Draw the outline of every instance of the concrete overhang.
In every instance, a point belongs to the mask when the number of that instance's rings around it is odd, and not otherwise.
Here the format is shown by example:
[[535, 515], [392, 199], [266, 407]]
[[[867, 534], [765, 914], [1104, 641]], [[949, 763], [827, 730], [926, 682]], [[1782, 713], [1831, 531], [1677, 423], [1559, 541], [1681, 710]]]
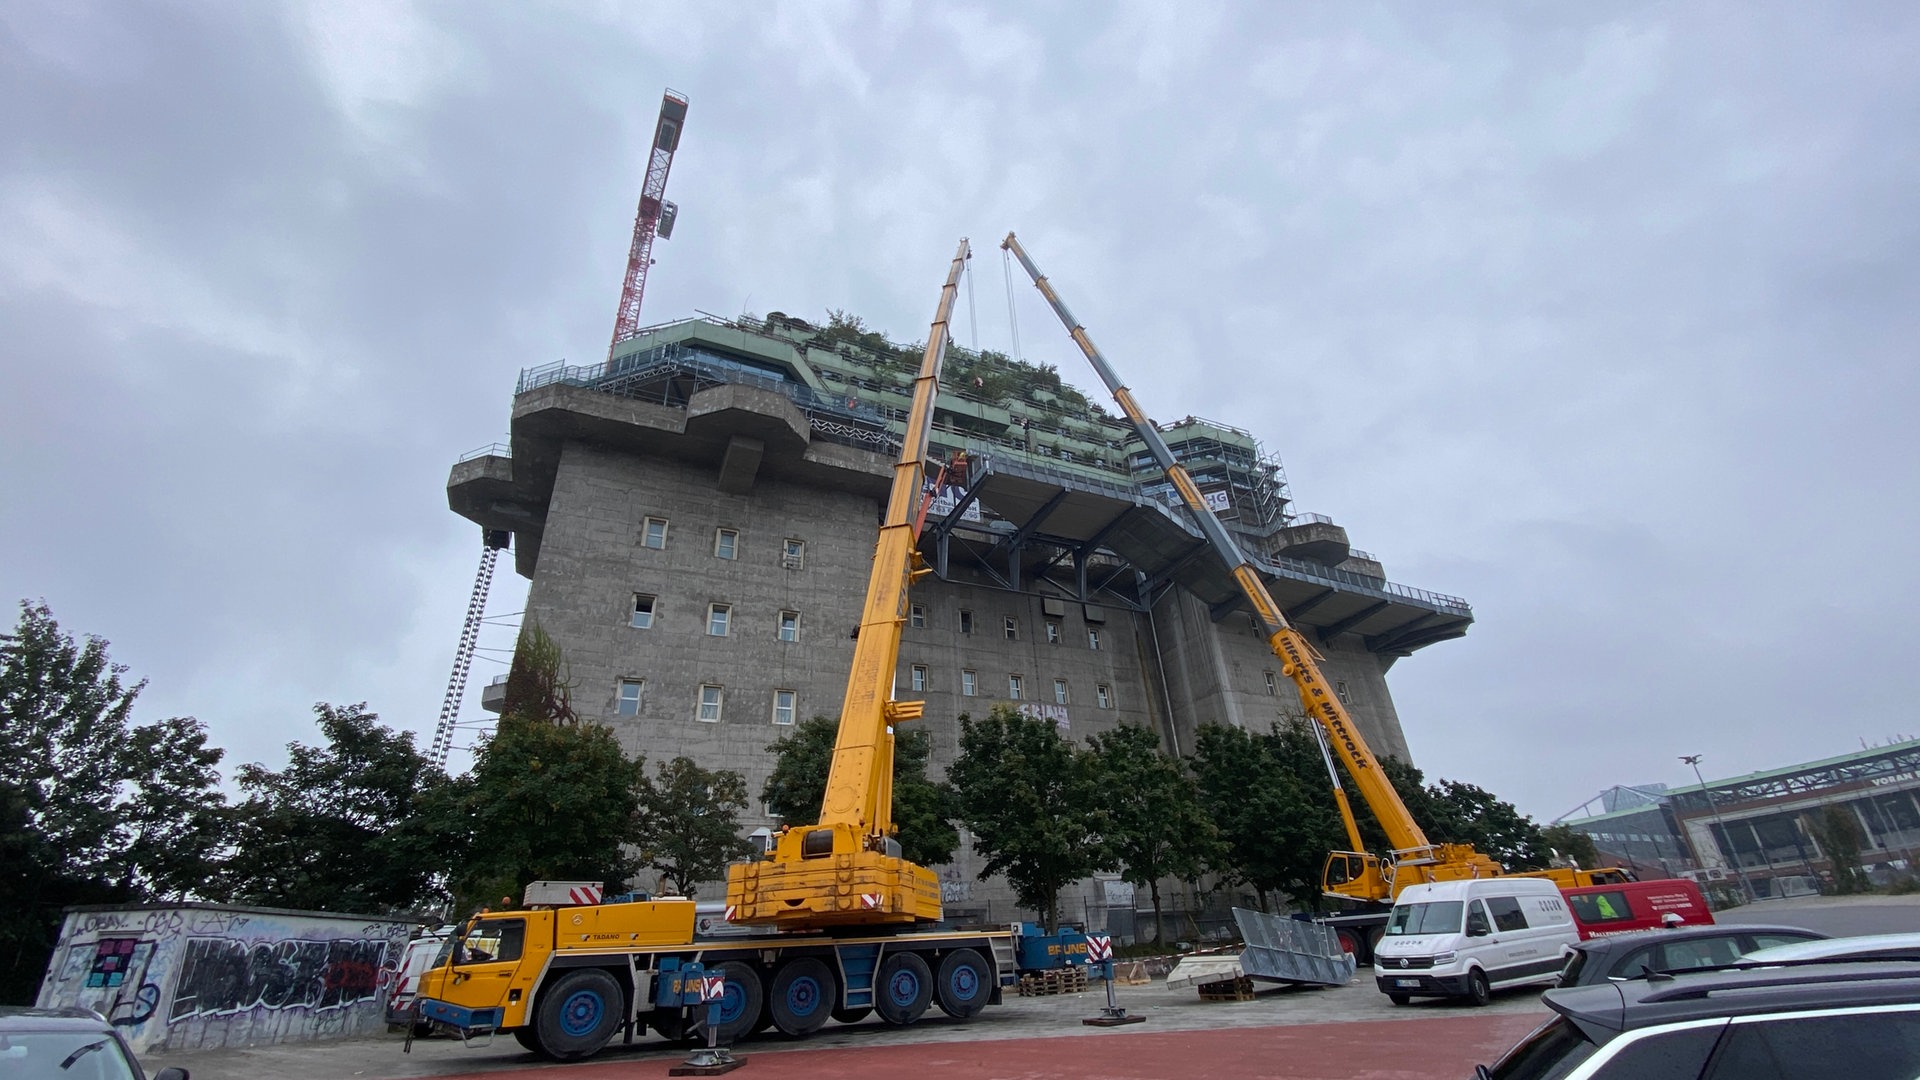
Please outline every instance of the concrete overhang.
[[547, 510], [565, 444], [570, 443], [712, 467], [718, 484], [740, 492], [760, 477], [772, 477], [804, 485], [849, 491], [876, 499], [886, 498], [893, 462], [891, 456], [811, 439], [805, 415], [783, 394], [750, 386], [729, 384], [694, 392], [686, 408], [660, 405], [557, 382], [519, 394], [513, 409], [510, 456], [487, 455], [456, 463], [448, 479], [448, 500], [453, 511], [487, 528], [507, 529], [515, 534], [515, 571], [530, 579], [535, 568]]

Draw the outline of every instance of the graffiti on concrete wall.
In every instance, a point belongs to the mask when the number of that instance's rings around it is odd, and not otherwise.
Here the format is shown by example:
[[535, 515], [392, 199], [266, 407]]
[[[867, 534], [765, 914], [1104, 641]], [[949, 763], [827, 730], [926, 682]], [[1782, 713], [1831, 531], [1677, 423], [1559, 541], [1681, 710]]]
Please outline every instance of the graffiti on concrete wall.
[[376, 996], [379, 990], [388, 943], [383, 940], [288, 940], [252, 943], [228, 938], [191, 938], [186, 941], [168, 1015], [170, 1023], [198, 1013], [218, 1013], [257, 1007], [276, 1009], [299, 1007], [322, 1009], [337, 1008]]
[[172, 908], [70, 912], [37, 1002], [44, 1006], [79, 1005], [97, 1010], [122, 1029], [137, 1051], [296, 1041], [372, 1033], [385, 1023], [385, 991], [412, 926], [397, 920], [368, 920], [320, 914], [185, 905]]

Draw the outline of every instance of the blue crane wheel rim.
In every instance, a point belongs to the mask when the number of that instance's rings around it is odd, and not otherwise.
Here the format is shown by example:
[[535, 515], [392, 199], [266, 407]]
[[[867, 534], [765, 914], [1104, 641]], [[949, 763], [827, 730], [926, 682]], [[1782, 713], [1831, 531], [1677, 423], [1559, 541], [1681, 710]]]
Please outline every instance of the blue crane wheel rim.
[[905, 967], [895, 969], [887, 982], [886, 990], [892, 1003], [901, 1008], [910, 1008], [920, 997], [922, 989], [918, 973]]
[[591, 989], [580, 989], [569, 995], [562, 1004], [560, 1012], [560, 1026], [563, 1033], [571, 1037], [584, 1037], [593, 1032], [598, 1026], [605, 1011], [605, 1003], [599, 992]]
[[735, 979], [728, 979], [724, 985], [723, 995], [714, 1006], [716, 1014], [713, 1022], [718, 1026], [725, 1026], [733, 1023], [741, 1017], [746, 1003], [746, 991]]
[[952, 968], [947, 981], [947, 989], [952, 1000], [956, 1003], [969, 1003], [977, 997], [982, 989], [978, 971], [970, 964], [959, 964]]
[[802, 975], [791, 980], [786, 989], [785, 998], [786, 1007], [798, 1018], [809, 1018], [826, 1005], [826, 994], [818, 979], [810, 975]]

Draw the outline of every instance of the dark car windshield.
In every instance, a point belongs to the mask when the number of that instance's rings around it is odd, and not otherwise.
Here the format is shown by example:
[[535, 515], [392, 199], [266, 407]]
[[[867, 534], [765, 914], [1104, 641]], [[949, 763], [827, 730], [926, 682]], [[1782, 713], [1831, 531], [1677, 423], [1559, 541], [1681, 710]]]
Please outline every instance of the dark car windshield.
[[1559, 1080], [1588, 1058], [1598, 1048], [1573, 1023], [1563, 1017], [1557, 1017], [1540, 1027], [1517, 1044], [1490, 1069], [1482, 1069], [1482, 1075], [1493, 1080]]
[[38, 1032], [34, 1033], [0, 1033], [0, 1075], [10, 1080], [133, 1080], [136, 1074], [117, 1040], [107, 1034], [83, 1032]]
[[1394, 907], [1385, 933], [1390, 936], [1457, 933], [1461, 930], [1464, 904], [1459, 901], [1401, 904]]

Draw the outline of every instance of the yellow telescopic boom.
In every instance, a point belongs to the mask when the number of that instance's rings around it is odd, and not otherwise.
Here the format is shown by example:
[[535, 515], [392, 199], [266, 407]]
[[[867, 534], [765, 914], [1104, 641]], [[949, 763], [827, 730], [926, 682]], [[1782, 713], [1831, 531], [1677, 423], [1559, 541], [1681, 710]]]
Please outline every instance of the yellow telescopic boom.
[[930, 328], [872, 565], [819, 823], [783, 829], [768, 860], [731, 866], [727, 893], [730, 921], [804, 930], [871, 924], [933, 922], [941, 918], [940, 888], [933, 872], [901, 858], [891, 815], [891, 788], [895, 723], [921, 718], [924, 703], [891, 700], [910, 582], [927, 571], [919, 566], [914, 527], [916, 506], [924, 496], [925, 456], [958, 281], [972, 251], [964, 238], [953, 260]]
[[[1388, 900], [1407, 884], [1462, 877], [1493, 876], [1501, 872], [1499, 865], [1466, 845], [1433, 845], [1415, 822], [1336, 695], [1328, 687], [1317, 666], [1316, 655], [1304, 636], [1289, 624], [1256, 572], [1204, 499], [1188, 472], [1175, 460], [1155, 424], [1145, 414], [1011, 231], [1002, 244], [1021, 264], [1064, 325], [1176, 489], [1202, 533], [1230, 571], [1265, 630], [1272, 650], [1296, 688], [1304, 709], [1315, 720], [1354, 781], [1354, 785], [1386, 833], [1394, 855], [1389, 865], [1364, 852], [1338, 852], [1329, 859], [1325, 889], [1331, 894], [1355, 899]], [[1334, 776], [1336, 796], [1345, 812], [1345, 795]], [[1343, 813], [1351, 838], [1359, 837], [1348, 813]]]

